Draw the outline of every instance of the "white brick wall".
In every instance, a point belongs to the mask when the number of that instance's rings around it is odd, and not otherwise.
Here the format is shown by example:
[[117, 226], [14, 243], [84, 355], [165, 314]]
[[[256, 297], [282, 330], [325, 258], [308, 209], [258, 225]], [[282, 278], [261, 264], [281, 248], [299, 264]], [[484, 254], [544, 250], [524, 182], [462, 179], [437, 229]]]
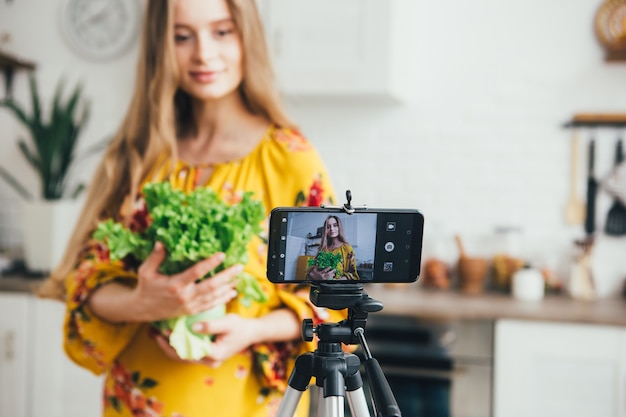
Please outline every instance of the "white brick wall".
[[[626, 110], [626, 63], [604, 63], [603, 53], [593, 34], [593, 18], [599, 2], [586, 0], [506, 2], [492, 0], [464, 1], [451, 2], [421, 2], [423, 13], [415, 17], [420, 33], [412, 51], [419, 61], [413, 98], [406, 107], [391, 107], [353, 104], [349, 108], [331, 103], [311, 104], [300, 101], [291, 106], [305, 133], [315, 140], [334, 177], [338, 193], [350, 187], [356, 200], [372, 206], [409, 206], [421, 209], [426, 217], [426, 241], [448, 238], [459, 232], [468, 243], [468, 251], [486, 252], [478, 246], [490, 237], [497, 226], [513, 226], [522, 229], [523, 254], [532, 259], [562, 259], [569, 255], [573, 238], [582, 236], [582, 227], [565, 226], [563, 212], [569, 191], [570, 147], [571, 131], [560, 127], [575, 112], [603, 111], [617, 112]], [[612, 166], [616, 132], [612, 130], [597, 131], [596, 175], [605, 176]], [[581, 163], [580, 194], [584, 196], [586, 144], [591, 132], [581, 131]], [[610, 199], [601, 192], [598, 203], [598, 228], [602, 228]]]
[[[560, 127], [573, 113], [587, 111], [626, 111], [626, 63], [606, 63], [593, 33], [593, 17], [600, 2], [596, 0], [536, 0], [518, 1], [484, 0], [443, 2], [419, 0], [420, 12], [414, 19], [419, 31], [416, 39], [407, 40], [418, 64], [410, 102], [404, 106], [326, 102], [291, 102], [289, 108], [307, 136], [315, 143], [326, 162], [341, 198], [345, 189], [352, 189], [355, 203], [389, 207], [416, 207], [426, 215], [426, 243], [459, 233], [467, 240], [468, 250], [480, 252], [479, 243], [491, 236], [496, 225], [520, 227], [529, 257], [537, 252], [555, 253], [562, 257], [570, 249], [571, 239], [582, 234], [582, 228], [565, 226], [562, 213], [568, 194], [570, 132]], [[13, 36], [12, 48], [40, 63], [40, 77], [50, 91], [61, 73], [70, 73], [70, 79], [84, 78], [94, 104], [93, 119], [85, 138], [91, 144], [115, 129], [127, 103], [134, 70], [134, 52], [103, 66], [88, 62], [74, 55], [63, 42], [55, 20], [61, 0], [15, 0], [11, 3], [0, 2], [0, 31], [8, 30]], [[17, 132], [13, 121], [0, 111], [3, 138], [0, 142], [0, 163], [17, 171], [25, 170], [13, 140]], [[598, 135], [597, 174], [605, 175], [612, 165], [615, 131], [600, 131]], [[598, 228], [602, 226], [609, 200], [602, 194], [598, 209]], [[13, 192], [0, 182], [0, 200], [17, 199]], [[16, 97], [23, 97], [26, 89], [23, 76], [16, 77]], [[582, 132], [583, 145], [590, 134]], [[580, 177], [580, 192], [585, 191]]]

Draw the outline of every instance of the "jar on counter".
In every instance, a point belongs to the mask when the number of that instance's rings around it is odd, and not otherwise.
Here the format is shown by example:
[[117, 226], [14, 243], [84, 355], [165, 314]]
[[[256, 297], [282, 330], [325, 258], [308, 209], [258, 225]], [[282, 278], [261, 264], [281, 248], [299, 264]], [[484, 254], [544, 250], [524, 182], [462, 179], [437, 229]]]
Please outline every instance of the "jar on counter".
[[491, 251], [493, 255], [493, 284], [497, 289], [507, 291], [511, 289], [512, 277], [515, 272], [524, 266], [525, 262], [522, 256], [521, 243], [522, 232], [520, 228], [509, 226], [500, 226], [495, 228], [490, 240]]
[[538, 301], [543, 299], [545, 291], [545, 283], [543, 275], [539, 269], [534, 268], [527, 264], [522, 268], [518, 270], [513, 274], [512, 281], [512, 294], [515, 299], [526, 301]]

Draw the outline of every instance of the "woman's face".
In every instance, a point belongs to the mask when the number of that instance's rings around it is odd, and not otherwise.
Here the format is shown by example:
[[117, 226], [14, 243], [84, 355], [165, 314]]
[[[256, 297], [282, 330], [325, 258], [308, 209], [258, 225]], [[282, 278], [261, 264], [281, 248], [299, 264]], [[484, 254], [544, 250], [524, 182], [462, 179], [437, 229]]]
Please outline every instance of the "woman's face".
[[175, 48], [177, 63], [180, 73], [180, 88], [195, 98], [201, 100], [213, 100], [222, 98], [236, 91], [242, 80], [243, 69], [242, 64], [243, 55], [240, 35], [229, 10], [226, 0], [176, 0], [174, 19]]
[[339, 235], [339, 226], [336, 218], [329, 218], [326, 225], [326, 231], [328, 236], [332, 238], [337, 238]]

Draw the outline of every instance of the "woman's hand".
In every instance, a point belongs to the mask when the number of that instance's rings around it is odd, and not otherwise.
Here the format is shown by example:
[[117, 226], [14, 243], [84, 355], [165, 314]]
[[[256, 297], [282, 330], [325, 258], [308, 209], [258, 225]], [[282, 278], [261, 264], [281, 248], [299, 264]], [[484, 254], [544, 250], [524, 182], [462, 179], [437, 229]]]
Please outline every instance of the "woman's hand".
[[198, 333], [216, 336], [211, 346], [211, 353], [203, 359], [196, 361], [181, 359], [170, 345], [167, 338], [159, 333], [156, 337], [157, 343], [169, 358], [188, 363], [198, 363], [210, 366], [217, 367], [234, 355], [247, 349], [253, 344], [264, 342], [289, 341], [299, 339], [301, 326], [298, 316], [292, 311], [287, 309], [278, 309], [258, 318], [246, 318], [231, 313], [221, 318], [198, 322], [193, 325], [192, 330]]
[[214, 319], [210, 321], [198, 322], [193, 325], [192, 330], [198, 333], [216, 336], [211, 344], [211, 354], [199, 360], [190, 360], [180, 358], [173, 347], [169, 344], [169, 340], [166, 336], [159, 334], [155, 335], [157, 343], [166, 355], [171, 359], [188, 363], [197, 363], [213, 367], [218, 367], [226, 360], [236, 354], [244, 350], [261, 339], [259, 335], [259, 325], [256, 319], [244, 318], [238, 315], [232, 313], [218, 319]]
[[[246, 325], [242, 328], [235, 329], [234, 327], [216, 338], [211, 344], [211, 354], [199, 360], [185, 359], [181, 358], [172, 346], [166, 336], [160, 333], [154, 335], [155, 340], [165, 355], [169, 358], [175, 361], [187, 363], [196, 363], [209, 366], [216, 368], [222, 364], [225, 360], [249, 347], [252, 343], [245, 341], [245, 331]], [[245, 319], [235, 314], [230, 314], [219, 320], [223, 320], [231, 316], [237, 321], [239, 320], [252, 322], [252, 319]], [[203, 329], [197, 333], [207, 333]]]
[[336, 270], [330, 267], [325, 268], [321, 270], [319, 270], [317, 266], [313, 266], [309, 271], [309, 277], [314, 280], [326, 280], [333, 279], [335, 275], [336, 271]]
[[204, 334], [209, 334], [215, 337], [211, 346], [211, 353], [199, 362], [211, 366], [216, 367], [229, 358], [263, 339], [262, 335], [263, 329], [257, 319], [244, 318], [236, 314], [229, 314], [219, 319], [195, 323], [192, 327], [193, 331]]
[[159, 273], [158, 268], [165, 258], [166, 253], [162, 244], [158, 242], [152, 252], [139, 268], [137, 286], [132, 289], [122, 284], [113, 282], [96, 289], [87, 301], [88, 305], [97, 316], [111, 322], [148, 322], [195, 314], [226, 303], [237, 296], [235, 277], [243, 270], [243, 266], [236, 265], [226, 269], [210, 278], [198, 283], [195, 282], [223, 262], [225, 254], [219, 253], [197, 263], [181, 273], [170, 276]]
[[153, 251], [139, 268], [138, 273], [138, 284], [134, 290], [134, 298], [137, 304], [137, 308], [142, 311], [142, 321], [153, 321], [194, 314], [208, 310], [219, 305], [225, 304], [237, 296], [235, 288], [235, 278], [243, 269], [243, 265], [235, 265], [199, 283], [195, 282], [224, 261], [224, 253], [219, 253], [197, 263], [181, 273], [169, 276], [159, 273], [158, 269], [166, 254], [162, 244], [158, 241]]

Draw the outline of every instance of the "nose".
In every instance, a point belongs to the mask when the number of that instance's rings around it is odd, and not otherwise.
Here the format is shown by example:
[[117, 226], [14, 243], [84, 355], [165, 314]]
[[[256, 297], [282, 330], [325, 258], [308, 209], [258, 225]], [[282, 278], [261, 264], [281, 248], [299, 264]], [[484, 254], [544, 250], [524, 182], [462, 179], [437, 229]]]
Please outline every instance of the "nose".
[[194, 58], [201, 62], [206, 62], [214, 58], [218, 55], [218, 42], [212, 37], [210, 33], [203, 32], [198, 35], [198, 39], [194, 53]]

